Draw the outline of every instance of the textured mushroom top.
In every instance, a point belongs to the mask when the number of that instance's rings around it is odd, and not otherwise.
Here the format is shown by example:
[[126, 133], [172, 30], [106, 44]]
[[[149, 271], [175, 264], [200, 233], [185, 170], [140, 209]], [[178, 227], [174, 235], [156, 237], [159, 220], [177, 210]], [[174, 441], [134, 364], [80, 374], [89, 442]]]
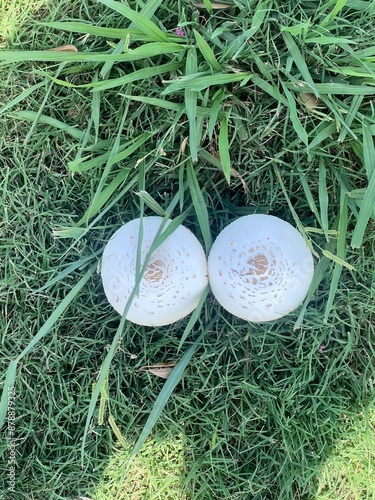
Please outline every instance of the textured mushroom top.
[[[204, 289], [208, 282], [206, 258], [202, 246], [190, 230], [180, 225], [151, 255], [139, 287], [139, 291], [133, 300], [126, 318], [136, 324], [151, 326], [160, 326], [172, 323], [184, 317], [194, 310]], [[101, 273], [104, 289], [108, 300], [117, 312], [122, 314], [135, 284], [137, 251], [140, 225], [140, 219], [136, 219], [129, 222], [116, 231], [107, 244], [104, 250], [102, 260]], [[143, 235], [141, 247], [141, 267], [147, 254], [164, 218], [156, 217], [143, 217]]]
[[230, 224], [219, 234], [212, 247], [208, 260], [208, 270], [211, 289], [217, 300], [226, 310], [243, 319], [254, 322], [262, 322], [278, 319], [298, 307], [306, 296], [311, 283], [314, 269], [312, 255], [299, 231], [288, 223], [276, 217], [268, 215], [248, 215], [240, 218]]

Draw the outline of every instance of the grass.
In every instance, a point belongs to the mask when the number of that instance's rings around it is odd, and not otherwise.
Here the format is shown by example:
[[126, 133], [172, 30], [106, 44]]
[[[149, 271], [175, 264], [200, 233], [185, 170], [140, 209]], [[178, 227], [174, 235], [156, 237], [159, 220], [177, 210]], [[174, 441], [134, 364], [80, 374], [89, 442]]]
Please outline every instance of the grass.
[[[7, 416], [6, 386], [15, 384], [15, 439], [3, 425], [1, 498], [110, 498], [353, 499], [373, 499], [374, 447], [374, 192], [374, 3], [356, 0], [315, 2], [237, 1], [228, 9], [207, 1], [205, 9], [186, 2], [68, 2], [15, 0], [0, 7], [0, 191], [2, 211], [0, 221], [0, 304], [2, 416]], [[141, 214], [170, 216], [186, 225], [199, 237], [207, 252], [220, 230], [240, 215], [271, 212], [298, 227], [311, 245], [317, 265], [309, 297], [300, 309], [276, 322], [250, 325], [224, 312], [209, 293], [194, 316], [166, 328], [146, 328], [122, 322], [106, 301], [97, 270], [105, 243], [118, 226]], [[166, 381], [140, 368], [159, 363], [178, 365]], [[16, 448], [16, 487], [11, 493], [8, 482], [10, 450]], [[65, 44], [76, 45], [78, 52], [48, 51]], [[187, 36], [174, 34], [179, 25]]]

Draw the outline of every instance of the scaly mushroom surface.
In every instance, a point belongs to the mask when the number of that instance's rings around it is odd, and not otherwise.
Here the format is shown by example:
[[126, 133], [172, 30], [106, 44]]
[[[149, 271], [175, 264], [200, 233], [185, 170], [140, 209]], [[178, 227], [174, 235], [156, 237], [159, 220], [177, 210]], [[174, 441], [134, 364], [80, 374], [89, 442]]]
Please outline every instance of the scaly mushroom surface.
[[[201, 295], [208, 282], [206, 257], [201, 244], [191, 231], [181, 225], [151, 254], [139, 287], [139, 291], [133, 300], [126, 318], [137, 324], [151, 326], [161, 326], [173, 323], [184, 317], [193, 311], [197, 305]], [[136, 262], [140, 223], [140, 219], [134, 219], [117, 230], [108, 242], [104, 250], [102, 259], [101, 274], [105, 293], [109, 302], [119, 314], [123, 314], [126, 304], [135, 285], [136, 273]], [[162, 217], [153, 216], [143, 218], [143, 236], [141, 246], [141, 267], [147, 254], [162, 222]]]
[[314, 269], [312, 254], [298, 230], [288, 223], [276, 217], [268, 215], [248, 215], [240, 218], [228, 225], [218, 236], [211, 249], [208, 260], [209, 281], [214, 296], [223, 307], [237, 317], [254, 322], [263, 322], [278, 319], [297, 308], [306, 296], [312, 280]]

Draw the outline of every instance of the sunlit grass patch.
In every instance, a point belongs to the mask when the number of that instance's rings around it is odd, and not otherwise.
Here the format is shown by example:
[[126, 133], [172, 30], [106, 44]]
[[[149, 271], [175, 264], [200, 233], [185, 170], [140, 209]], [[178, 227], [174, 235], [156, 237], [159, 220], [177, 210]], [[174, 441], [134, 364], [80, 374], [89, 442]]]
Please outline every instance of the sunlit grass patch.
[[128, 443], [126, 448], [119, 446], [117, 451], [113, 454], [101, 476], [99, 485], [88, 494], [94, 500], [105, 500], [112, 499], [123, 500], [127, 499], [138, 500], [144, 499], [155, 500], [185, 500], [190, 497], [187, 492], [183, 492], [184, 474], [184, 440], [182, 436], [165, 437], [157, 434], [148, 440], [143, 448], [129, 466], [129, 459], [134, 443]]
[[0, 48], [7, 48], [13, 45], [19, 34], [20, 25], [29, 21], [33, 18], [42, 17], [47, 12], [51, 5], [50, 0], [25, 0], [1, 0], [0, 5]]
[[373, 408], [359, 415], [346, 418], [341, 438], [337, 441], [329, 458], [320, 471], [319, 486], [316, 498], [328, 500], [372, 500], [375, 496], [375, 483], [374, 479], [375, 471], [375, 412]]

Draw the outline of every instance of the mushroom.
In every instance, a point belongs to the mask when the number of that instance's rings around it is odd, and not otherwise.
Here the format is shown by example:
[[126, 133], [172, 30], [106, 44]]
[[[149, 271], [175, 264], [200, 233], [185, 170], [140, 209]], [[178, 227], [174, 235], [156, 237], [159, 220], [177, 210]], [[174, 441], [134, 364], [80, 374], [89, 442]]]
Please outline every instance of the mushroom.
[[[208, 282], [206, 257], [201, 244], [191, 231], [180, 225], [152, 253], [140, 282], [139, 289], [132, 302], [126, 318], [135, 324], [150, 326], [160, 326], [170, 324], [184, 317], [193, 311], [197, 305], [201, 295]], [[105, 293], [108, 300], [115, 310], [122, 315], [136, 283], [136, 266], [138, 245], [140, 230], [140, 219], [134, 219], [118, 229], [110, 239], [105, 247], [102, 258], [101, 275]], [[145, 263], [145, 259], [163, 221], [162, 217], [152, 216], [143, 218], [143, 235], [140, 247], [140, 268]], [[172, 222], [167, 220], [166, 227]]]
[[272, 215], [249, 215], [240, 218], [230, 224], [219, 234], [212, 247], [208, 259], [208, 272], [211, 289], [218, 302], [228, 311], [234, 315], [247, 321], [262, 322], [278, 319], [292, 311], [300, 305], [306, 296], [312, 280], [314, 268], [312, 254], [298, 230], [288, 223]]

